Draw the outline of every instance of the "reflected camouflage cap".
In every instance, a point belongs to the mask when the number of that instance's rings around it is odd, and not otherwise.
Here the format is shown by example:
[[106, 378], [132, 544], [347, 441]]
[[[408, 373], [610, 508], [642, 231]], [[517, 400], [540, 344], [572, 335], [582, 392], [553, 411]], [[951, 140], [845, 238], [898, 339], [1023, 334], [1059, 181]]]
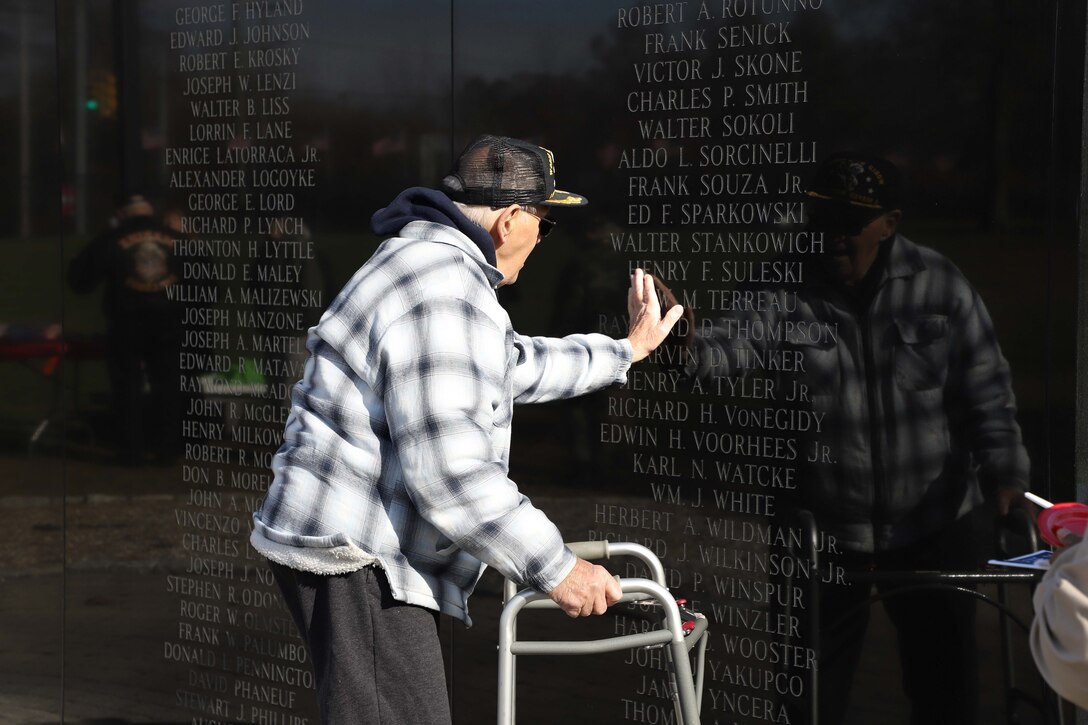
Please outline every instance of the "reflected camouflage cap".
[[587, 197], [555, 189], [555, 163], [553, 153], [549, 150], [517, 139], [491, 135], [483, 135], [473, 140], [459, 156], [452, 171], [441, 182], [440, 189], [453, 200], [467, 204], [499, 208], [514, 204], [560, 206], [582, 206], [588, 203]]

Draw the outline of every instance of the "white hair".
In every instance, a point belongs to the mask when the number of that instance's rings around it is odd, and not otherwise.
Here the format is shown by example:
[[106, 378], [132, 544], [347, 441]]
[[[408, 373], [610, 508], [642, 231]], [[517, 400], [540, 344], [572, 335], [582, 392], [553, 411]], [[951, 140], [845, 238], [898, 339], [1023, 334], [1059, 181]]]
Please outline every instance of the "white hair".
[[[459, 209], [466, 218], [488, 231], [495, 221], [505, 208], [493, 209], [485, 205], [470, 205], [454, 201], [455, 206]], [[523, 204], [519, 207], [535, 215], [544, 215], [536, 206]]]
[[490, 228], [502, 210], [493, 210], [489, 207], [484, 205], [471, 205], [454, 201], [455, 205], [467, 219], [486, 230], [490, 230]]

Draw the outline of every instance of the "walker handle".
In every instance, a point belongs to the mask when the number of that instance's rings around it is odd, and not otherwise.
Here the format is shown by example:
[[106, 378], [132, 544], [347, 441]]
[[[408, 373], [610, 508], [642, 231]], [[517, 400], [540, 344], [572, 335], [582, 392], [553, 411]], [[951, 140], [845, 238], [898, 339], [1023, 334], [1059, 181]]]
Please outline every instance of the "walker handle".
[[605, 559], [610, 559], [610, 549], [608, 540], [598, 540], [596, 541], [589, 541], [573, 542], [567, 543], [568, 548], [579, 558], [589, 561]]
[[[565, 545], [578, 557], [588, 561], [596, 559], [609, 559], [613, 556], [619, 557], [630, 556], [639, 559], [646, 565], [650, 579], [661, 586], [666, 587], [664, 570], [660, 561], [651, 550], [639, 544], [628, 542], [610, 542], [606, 540], [593, 541], [569, 542]], [[503, 602], [509, 602], [518, 591], [518, 585], [511, 578], [504, 581]]]

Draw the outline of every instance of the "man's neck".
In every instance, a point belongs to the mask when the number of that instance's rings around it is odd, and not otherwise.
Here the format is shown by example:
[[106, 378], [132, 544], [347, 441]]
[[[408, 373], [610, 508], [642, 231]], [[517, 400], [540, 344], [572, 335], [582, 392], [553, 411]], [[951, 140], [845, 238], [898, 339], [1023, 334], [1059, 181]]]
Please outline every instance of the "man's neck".
[[859, 312], [864, 312], [875, 296], [888, 265], [888, 261], [894, 241], [894, 235], [880, 242], [873, 258], [863, 276], [857, 280], [844, 283], [844, 292]]

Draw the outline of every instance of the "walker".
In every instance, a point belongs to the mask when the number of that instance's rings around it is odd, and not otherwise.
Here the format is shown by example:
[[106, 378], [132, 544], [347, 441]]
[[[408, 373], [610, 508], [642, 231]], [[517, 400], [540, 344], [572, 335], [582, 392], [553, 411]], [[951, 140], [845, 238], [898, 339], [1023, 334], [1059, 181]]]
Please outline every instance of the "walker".
[[[498, 725], [515, 725], [516, 655], [586, 655], [638, 648], [664, 648], [670, 692], [679, 725], [699, 725], [702, 696], [707, 628], [706, 616], [686, 610], [684, 599], [674, 599], [667, 590], [662, 562], [647, 548], [638, 544], [622, 542], [593, 541], [571, 543], [567, 546], [579, 557], [590, 561], [619, 556], [630, 556], [641, 560], [649, 570], [652, 579], [616, 577], [624, 596], [618, 604], [638, 602], [640, 607], [653, 608], [662, 614], [661, 628], [596, 640], [518, 641], [516, 634], [516, 619], [523, 608], [559, 608], [547, 596], [528, 589], [518, 591], [514, 582], [506, 580], [504, 587], [504, 606], [499, 622]], [[688, 654], [696, 645], [696, 662], [694, 678]]]

